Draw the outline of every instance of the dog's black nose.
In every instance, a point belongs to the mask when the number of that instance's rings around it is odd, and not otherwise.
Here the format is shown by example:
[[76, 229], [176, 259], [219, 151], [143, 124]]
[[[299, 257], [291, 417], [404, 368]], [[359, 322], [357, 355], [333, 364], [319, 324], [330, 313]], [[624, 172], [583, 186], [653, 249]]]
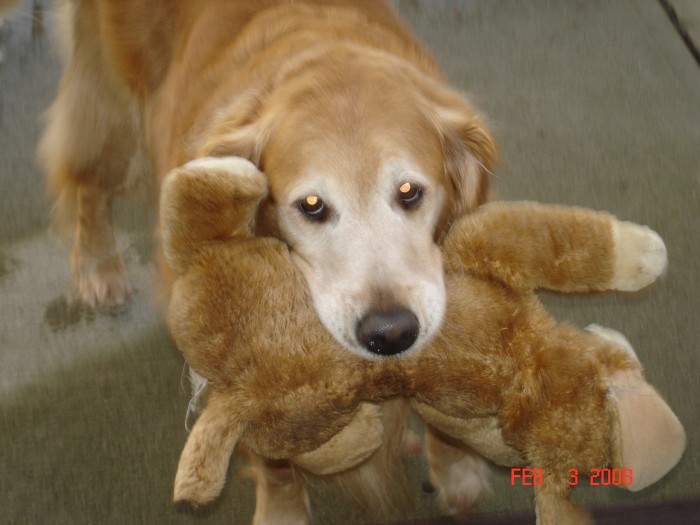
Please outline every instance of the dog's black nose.
[[374, 311], [369, 313], [357, 323], [356, 335], [360, 343], [368, 350], [373, 353], [384, 356], [397, 354], [406, 350], [416, 341], [420, 329], [417, 317], [408, 309], [396, 309], [388, 311]]

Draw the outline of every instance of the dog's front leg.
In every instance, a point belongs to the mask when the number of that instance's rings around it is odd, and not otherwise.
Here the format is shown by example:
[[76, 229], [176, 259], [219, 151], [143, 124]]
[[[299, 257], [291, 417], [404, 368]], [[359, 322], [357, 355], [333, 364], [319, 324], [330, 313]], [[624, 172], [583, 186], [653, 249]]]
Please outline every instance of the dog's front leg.
[[38, 147], [39, 158], [46, 173], [48, 190], [56, 200], [53, 212], [53, 224], [60, 234], [74, 234], [72, 261], [76, 287], [80, 298], [90, 306], [114, 307], [125, 303], [132, 290], [122, 261], [116, 247], [112, 222], [112, 203], [114, 196], [131, 186], [131, 180], [149, 171], [150, 164], [140, 157], [143, 138], [140, 103], [115, 69], [115, 60], [103, 41], [105, 29], [99, 10], [106, 3], [92, 2], [57, 2], [57, 17], [64, 22], [61, 26], [70, 50], [70, 58], [60, 82], [57, 96], [46, 115], [47, 123]]
[[298, 471], [295, 470], [289, 462], [268, 460], [251, 453], [250, 457], [256, 480], [256, 504], [253, 525], [306, 525], [310, 523], [310, 505], [304, 482]]
[[490, 492], [488, 481], [488, 468], [483, 458], [470, 449], [429, 426], [426, 435], [426, 450], [429, 469], [430, 481], [436, 491], [440, 503], [449, 514], [459, 517], [463, 517], [467, 515], [476, 501], [484, 494]]
[[122, 305], [131, 294], [131, 287], [122, 258], [117, 248], [112, 223], [112, 193], [91, 185], [80, 185], [77, 191], [78, 214], [72, 258], [72, 264], [74, 279], [80, 298], [93, 308], [97, 304], [111, 307]]

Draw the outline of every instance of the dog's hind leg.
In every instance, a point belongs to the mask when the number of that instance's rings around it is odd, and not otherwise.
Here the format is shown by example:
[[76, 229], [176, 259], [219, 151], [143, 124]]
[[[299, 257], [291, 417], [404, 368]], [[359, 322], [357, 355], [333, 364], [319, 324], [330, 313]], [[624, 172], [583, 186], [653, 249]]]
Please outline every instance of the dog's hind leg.
[[38, 155], [47, 175], [48, 188], [56, 200], [53, 223], [64, 232], [72, 230], [74, 236], [72, 262], [75, 283], [80, 298], [89, 305], [117, 306], [125, 302], [132, 291], [122, 258], [117, 249], [112, 223], [112, 205], [115, 194], [124, 188], [140, 141], [139, 109], [135, 99], [111, 67], [101, 45], [98, 17], [91, 2], [72, 3], [63, 1], [59, 17], [70, 21], [65, 29], [70, 39], [68, 63], [60, 83], [58, 94], [47, 114], [47, 126], [39, 144]]
[[288, 462], [267, 460], [251, 453], [251, 462], [256, 481], [256, 504], [253, 525], [307, 525], [311, 522], [310, 515], [310, 505], [303, 478]]

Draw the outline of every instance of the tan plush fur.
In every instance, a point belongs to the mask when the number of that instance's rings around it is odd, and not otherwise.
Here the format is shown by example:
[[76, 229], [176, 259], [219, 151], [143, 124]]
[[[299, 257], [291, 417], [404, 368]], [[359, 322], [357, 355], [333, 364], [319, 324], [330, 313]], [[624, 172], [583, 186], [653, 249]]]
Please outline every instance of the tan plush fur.
[[[422, 351], [371, 361], [341, 348], [323, 328], [312, 308], [305, 283], [283, 242], [254, 236], [249, 218], [265, 195], [265, 178], [251, 164], [237, 158], [222, 158], [189, 164], [170, 173], [163, 190], [161, 210], [165, 255], [180, 275], [175, 284], [168, 319], [175, 341], [192, 367], [209, 380], [210, 401], [185, 446], [176, 478], [175, 499], [203, 504], [214, 498], [221, 487], [230, 450], [239, 445], [273, 461], [288, 460], [316, 473], [327, 474], [364, 468], [364, 461], [392, 451], [381, 428], [389, 421], [376, 411], [406, 398], [430, 428], [429, 459], [433, 481], [452, 511], [463, 513], [483, 486], [477, 454], [503, 465], [536, 467], [544, 471], [544, 482], [536, 490], [539, 523], [576, 523], [588, 521], [585, 513], [568, 500], [569, 468], [584, 473], [595, 467], [633, 468], [637, 490], [658, 480], [678, 461], [686, 442], [681, 424], [659, 395], [644, 381], [640, 364], [626, 340], [616, 332], [597, 328], [587, 332], [550, 318], [533, 291], [541, 287], [570, 291], [604, 290], [619, 281], [645, 286], [649, 274], [663, 271], [665, 263], [646, 264], [648, 254], [665, 250], [659, 238], [651, 234], [638, 246], [637, 266], [616, 265], [621, 238], [613, 230], [634, 232], [634, 236], [648, 230], [590, 210], [523, 203], [492, 203], [452, 224], [442, 246], [449, 305], [441, 331]], [[283, 476], [295, 498], [294, 508], [307, 509], [304, 490], [289, 463], [276, 463], [274, 467], [259, 469], [259, 487]], [[266, 495], [258, 503], [258, 516], [281, 512]]]

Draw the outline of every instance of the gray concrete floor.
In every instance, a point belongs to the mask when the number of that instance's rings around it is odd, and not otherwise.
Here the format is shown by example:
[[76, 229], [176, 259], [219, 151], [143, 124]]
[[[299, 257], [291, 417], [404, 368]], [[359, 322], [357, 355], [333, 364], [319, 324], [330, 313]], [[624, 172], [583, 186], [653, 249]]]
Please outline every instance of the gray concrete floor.
[[[492, 124], [503, 156], [492, 182], [496, 193], [505, 199], [530, 199], [605, 209], [625, 219], [653, 226], [667, 242], [670, 258], [669, 273], [656, 285], [642, 293], [565, 297], [547, 294], [542, 298], [558, 317], [583, 325], [594, 321], [623, 331], [632, 342], [647, 368], [647, 377], [667, 399], [688, 429], [688, 450], [678, 467], [659, 483], [636, 495], [612, 488], [578, 487], [577, 497], [594, 506], [627, 505], [700, 496], [700, 422], [698, 418], [700, 337], [698, 331], [700, 255], [700, 69], [656, 0], [477, 0], [398, 0], [397, 7], [439, 60], [454, 86], [469, 93]], [[188, 398], [180, 385], [181, 361], [149, 299], [152, 267], [149, 251], [152, 217], [137, 203], [123, 202], [117, 211], [119, 238], [137, 294], [131, 306], [119, 314], [90, 316], [73, 306], [66, 249], [47, 232], [48, 211], [34, 154], [42, 113], [52, 98], [61, 68], [48, 34], [41, 2], [25, 1], [3, 30], [4, 63], [0, 67], [0, 445], [3, 467], [0, 477], [0, 523], [200, 523], [249, 522], [252, 509], [251, 486], [232, 475], [220, 503], [200, 517], [174, 508], [169, 502], [173, 472], [185, 437], [184, 416]], [[510, 485], [507, 471], [494, 469], [493, 496], [476, 507], [478, 513], [515, 512], [532, 509], [532, 491]], [[336, 506], [330, 494], [321, 489], [314, 493], [319, 523], [360, 523], [364, 519]], [[412, 476], [418, 496], [412, 518], [438, 514], [431, 497], [420, 492], [425, 467], [417, 461]], [[697, 35], [698, 3], [671, 0], [691, 34]]]

